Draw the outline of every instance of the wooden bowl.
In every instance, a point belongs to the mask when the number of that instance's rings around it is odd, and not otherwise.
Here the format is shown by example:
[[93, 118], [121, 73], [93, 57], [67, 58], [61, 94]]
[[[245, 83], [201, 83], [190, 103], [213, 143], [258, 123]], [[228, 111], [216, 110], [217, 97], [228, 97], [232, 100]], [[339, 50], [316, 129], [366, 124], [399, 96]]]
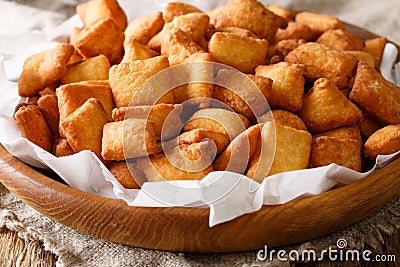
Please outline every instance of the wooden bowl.
[[[362, 219], [380, 208], [400, 194], [400, 156], [386, 166], [358, 182], [315, 196], [289, 202], [283, 205], [273, 206], [264, 206], [257, 212], [244, 215], [234, 220], [210, 228], [208, 225], [209, 209], [197, 208], [153, 208], [128, 206], [124, 201], [111, 199], [91, 194], [69, 187], [42, 174], [15, 158], [0, 145], [0, 181], [23, 201], [41, 213], [64, 225], [86, 234], [114, 242], [145, 248], [191, 252], [230, 252], [260, 249], [266, 245], [273, 247], [291, 244], [311, 239], [340, 229]], [[377, 36], [359, 28], [348, 25], [348, 29], [367, 39]]]

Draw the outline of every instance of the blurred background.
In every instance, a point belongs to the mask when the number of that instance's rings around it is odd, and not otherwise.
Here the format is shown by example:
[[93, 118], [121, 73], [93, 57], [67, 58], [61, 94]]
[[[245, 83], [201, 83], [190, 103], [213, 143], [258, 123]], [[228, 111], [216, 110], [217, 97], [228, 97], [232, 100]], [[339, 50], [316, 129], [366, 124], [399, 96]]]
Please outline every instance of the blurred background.
[[[334, 15], [346, 22], [351, 23], [364, 28], [379, 35], [384, 36], [395, 42], [400, 43], [400, 0], [336, 0], [259, 0], [267, 5], [274, 4], [278, 4], [284, 7], [300, 10], [305, 10]], [[68, 18], [75, 14], [75, 6], [84, 0], [16, 0], [12, 1], [0, 0], [0, 35], [18, 33], [31, 30], [39, 30], [48, 32]], [[137, 2], [151, 2], [160, 3], [169, 2], [166, 0], [131, 0]], [[229, 1], [227, 0], [218, 1], [211, 0], [207, 0], [210, 7], [214, 7], [219, 3]], [[192, 3], [197, 1], [182, 1]]]

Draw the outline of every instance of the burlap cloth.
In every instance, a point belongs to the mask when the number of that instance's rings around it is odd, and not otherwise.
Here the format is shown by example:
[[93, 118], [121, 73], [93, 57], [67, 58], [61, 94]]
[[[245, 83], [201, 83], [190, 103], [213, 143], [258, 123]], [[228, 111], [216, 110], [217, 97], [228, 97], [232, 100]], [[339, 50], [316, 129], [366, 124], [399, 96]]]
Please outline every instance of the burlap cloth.
[[[289, 265], [289, 262], [284, 263], [276, 261], [270, 262], [258, 262], [256, 252], [209, 254], [198, 254], [157, 251], [130, 247], [101, 240], [77, 232], [41, 215], [21, 201], [0, 184], [0, 228], [4, 227], [18, 232], [19, 236], [30, 242], [41, 242], [45, 248], [58, 256], [57, 266], [244, 266], [259, 265], [266, 266]], [[316, 1], [310, 0], [286, 0], [272, 1], [267, 3], [278, 3], [289, 8], [307, 10], [335, 15], [345, 21], [365, 28], [371, 31], [387, 37], [400, 44], [400, 0], [385, 1], [371, 0], [367, 1], [357, 0]], [[305, 249], [314, 249], [317, 253], [331, 246], [335, 246], [338, 238], [345, 238], [349, 248], [362, 250], [367, 247], [373, 249], [381, 246], [384, 241], [384, 235], [390, 235], [400, 228], [400, 196], [379, 211], [371, 215], [362, 221], [329, 235], [298, 245], [282, 248], [288, 251], [294, 249], [301, 251]], [[10, 32], [29, 29], [42, 29], [61, 21], [74, 12], [73, 5], [80, 1], [69, 0], [49, 1], [44, 0], [38, 1], [18, 0], [17, 3], [39, 7], [39, 9], [29, 9], [33, 17], [38, 18], [51, 14], [52, 19], [41, 24], [30, 25], [29, 20], [24, 21], [20, 15], [18, 30], [12, 21], [4, 22], [4, 16], [0, 16], [0, 25], [9, 24], [6, 28]], [[6, 1], [0, 1], [0, 9], [9, 12], [16, 10], [23, 12], [27, 7]], [[11, 18], [16, 16], [7, 16]]]

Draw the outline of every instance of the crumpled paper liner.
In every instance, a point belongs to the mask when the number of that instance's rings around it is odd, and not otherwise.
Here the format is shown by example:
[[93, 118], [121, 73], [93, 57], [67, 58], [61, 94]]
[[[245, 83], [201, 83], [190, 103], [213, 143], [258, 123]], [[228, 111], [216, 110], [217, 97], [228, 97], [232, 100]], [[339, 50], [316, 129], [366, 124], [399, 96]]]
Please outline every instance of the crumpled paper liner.
[[[66, 157], [58, 158], [23, 138], [12, 117], [16, 104], [25, 101], [18, 96], [16, 82], [21, 71], [23, 62], [29, 55], [54, 47], [58, 42], [65, 41], [73, 26], [81, 25], [79, 18], [74, 16], [59, 27], [55, 32], [45, 36], [41, 33], [27, 33], [22, 35], [5, 37], [0, 37], [0, 52], [3, 56], [0, 66], [0, 127], [0, 143], [12, 154], [26, 163], [41, 168], [50, 168], [60, 176], [70, 186], [87, 192], [108, 197], [121, 199], [133, 206], [161, 207], [172, 206], [197, 207], [210, 207], [209, 227], [231, 220], [244, 214], [259, 210], [262, 205], [278, 205], [296, 199], [320, 194], [329, 190], [339, 184], [349, 184], [367, 176], [376, 169], [382, 167], [398, 156], [400, 152], [385, 156], [378, 156], [375, 166], [369, 171], [365, 173], [361, 173], [333, 164], [318, 168], [281, 173], [269, 177], [260, 184], [242, 175], [230, 172], [213, 172], [200, 181], [180, 181], [145, 183], [140, 190], [123, 188], [109, 171], [91, 151], [85, 151]], [[142, 15], [151, 14], [163, 9], [167, 1], [120, 1], [121, 6], [126, 10], [129, 20]], [[384, 57], [381, 68], [384, 75], [389, 81], [400, 83], [399, 64], [393, 70], [393, 65], [397, 57], [397, 48], [389, 43], [385, 49]], [[221, 2], [203, 1], [187, 1], [203, 10], [208, 11], [217, 6]]]

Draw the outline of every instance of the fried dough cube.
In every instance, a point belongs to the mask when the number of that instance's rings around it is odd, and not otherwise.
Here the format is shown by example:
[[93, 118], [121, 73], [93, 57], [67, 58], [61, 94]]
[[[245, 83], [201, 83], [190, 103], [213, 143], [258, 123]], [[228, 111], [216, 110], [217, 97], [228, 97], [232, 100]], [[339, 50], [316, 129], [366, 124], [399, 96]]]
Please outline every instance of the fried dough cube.
[[344, 29], [344, 24], [337, 18], [336, 17], [325, 14], [320, 14], [309, 12], [299, 12], [295, 17], [295, 22], [301, 23], [306, 25], [311, 28], [314, 34], [315, 38], [319, 37], [320, 35], [329, 30], [334, 29]]
[[316, 136], [317, 137], [321, 136], [325, 136], [332, 137], [338, 139], [351, 139], [357, 141], [358, 144], [361, 151], [362, 144], [362, 140], [360, 130], [358, 126], [357, 125], [353, 125], [353, 126], [342, 127], [334, 129], [335, 130], [328, 131]]
[[307, 41], [308, 41], [312, 40], [313, 36], [313, 34], [311, 30], [307, 25], [296, 22], [289, 22], [287, 28], [283, 29], [278, 29], [275, 36], [275, 42], [276, 42], [287, 39], [303, 39]]
[[124, 44], [124, 50], [125, 52], [122, 60], [121, 63], [125, 63], [134, 61], [147, 59], [158, 56], [159, 54], [155, 51], [146, 46], [141, 44], [134, 39], [135, 38], [130, 38], [128, 42], [127, 39]]
[[125, 30], [125, 35], [126, 41], [130, 41], [130, 39], [134, 39], [141, 44], [146, 45], [149, 41], [149, 40], [162, 30], [164, 23], [162, 12], [158, 12], [154, 15], [150, 15], [137, 18], [128, 24], [127, 28]]
[[140, 189], [140, 185], [137, 182], [135, 177], [131, 171], [128, 167], [127, 163], [124, 161], [113, 161], [107, 166], [109, 170], [117, 180], [124, 188], [129, 189]]
[[247, 29], [254, 33], [259, 38], [265, 39], [269, 42], [273, 42], [277, 28], [285, 28], [287, 25], [287, 21], [283, 18], [266, 9], [263, 4], [255, 0], [230, 0], [228, 3], [216, 12], [211, 19], [210, 23], [216, 27], [214, 28], [237, 27]]
[[350, 54], [321, 44], [309, 42], [296, 48], [285, 57], [285, 62], [303, 64], [306, 66], [305, 77], [313, 81], [320, 78], [327, 78], [337, 86], [340, 87], [347, 85], [352, 76], [354, 67], [357, 63], [357, 58]]
[[51, 153], [52, 147], [52, 137], [49, 128], [43, 115], [38, 107], [33, 105], [21, 106], [15, 114], [15, 119], [18, 126], [21, 132], [21, 135], [33, 143], [45, 150]]
[[[254, 122], [257, 116], [258, 116], [265, 112], [265, 110], [261, 110], [263, 102], [268, 98], [271, 92], [272, 88], [272, 80], [266, 77], [260, 76], [250, 75], [246, 76], [254, 83], [248, 84], [241, 84], [236, 87], [228, 86], [227, 88], [222, 86], [216, 85], [213, 94], [213, 98], [218, 100], [225, 104], [231, 108], [237, 113], [241, 114], [247, 117], [250, 121]], [[233, 79], [225, 74], [229, 74], [223, 71], [219, 71], [215, 81], [219, 81], [222, 80], [225, 84], [228, 80], [228, 85], [229, 85], [229, 79]], [[250, 91], [247, 86], [252, 86], [255, 84], [258, 87]], [[261, 100], [259, 92], [265, 97]], [[232, 82], [239, 83], [235, 78]], [[235, 89], [238, 91], [231, 91]], [[264, 104], [265, 108], [268, 107]]]
[[356, 75], [355, 76], [353, 88], [350, 94], [350, 99], [364, 110], [372, 115], [381, 122], [387, 124], [400, 124], [400, 87], [388, 81], [374, 68], [363, 62], [359, 62]]
[[335, 48], [339, 50], [350, 51], [359, 51], [363, 50], [364, 46], [364, 41], [357, 35], [351, 33], [345, 30], [341, 29], [332, 29], [325, 32], [318, 38], [316, 42], [319, 43]]
[[185, 32], [192, 40], [199, 44], [205, 40], [206, 33], [209, 27], [209, 21], [210, 19], [208, 15], [204, 13], [190, 13], [183, 15], [179, 16], [175, 16], [173, 20], [170, 22], [172, 27], [178, 28]]
[[108, 122], [106, 114], [100, 101], [94, 98], [89, 98], [83, 105], [78, 108], [60, 123], [61, 128], [65, 135], [68, 143], [75, 153], [85, 150], [89, 150], [95, 153], [99, 159], [103, 160], [101, 155], [102, 145], [102, 138], [103, 126]]
[[250, 31], [249, 30], [237, 27], [224, 27], [226, 28], [210, 29], [208, 30], [207, 35], [207, 40], [209, 40], [214, 33], [219, 32], [226, 32], [238, 35], [239, 36], [252, 37], [256, 38], [257, 36]]
[[304, 131], [308, 131], [306, 126], [301, 118], [295, 114], [285, 110], [273, 110], [268, 112], [258, 119], [258, 122], [263, 123], [273, 119], [275, 123], [278, 123], [283, 126], [291, 127], [295, 129]]
[[81, 55], [87, 58], [97, 56], [102, 54], [106, 56], [109, 60], [111, 64], [115, 64], [122, 58], [123, 54], [123, 50], [124, 34], [113, 19], [109, 17], [107, 17], [95, 21], [91, 24], [84, 28], [75, 41], [75, 46]]
[[261, 131], [262, 124], [258, 124], [250, 127], [233, 139], [226, 149], [224, 150], [214, 162], [213, 166], [216, 171], [230, 171], [238, 173], [244, 173], [248, 165], [251, 161], [254, 154], [256, 150]]
[[358, 122], [358, 126], [359, 126], [361, 133], [364, 137], [368, 137], [370, 136], [379, 129], [383, 127], [384, 125], [380, 122], [375, 119], [371, 114], [364, 112], [363, 114], [363, 118]]
[[270, 78], [273, 82], [271, 91], [267, 99], [272, 108], [281, 108], [293, 112], [297, 111], [301, 108], [303, 103], [304, 85], [305, 81], [303, 76], [305, 71], [304, 65], [292, 64], [285, 62], [281, 62], [276, 64], [267, 66], [265, 65], [261, 65], [256, 68], [256, 75]]
[[76, 49], [75, 49], [74, 53], [73, 53], [68, 62], [67, 65], [74, 64], [82, 61], [83, 59], [83, 58]]
[[[158, 90], [155, 88], [142, 88], [148, 79], [157, 73], [169, 67], [168, 57], [164, 56], [157, 56], [157, 57], [141, 60], [137, 60], [133, 62], [123, 63], [111, 67], [109, 73], [110, 78], [109, 79], [116, 107], [129, 106], [132, 101], [137, 105], [153, 105], [158, 100], [159, 103], [174, 103], [172, 92], [159, 99], [155, 99], [154, 92], [143, 91], [146, 89]], [[164, 83], [169, 81], [163, 81]], [[140, 91], [141, 87], [142, 91]]]
[[223, 133], [205, 129], [200, 128], [198, 129], [194, 129], [187, 132], [182, 133], [178, 138], [178, 143], [181, 144], [188, 144], [199, 143], [207, 138], [212, 140], [216, 146], [216, 154], [218, 155], [223, 151], [224, 151], [229, 144], [230, 142], [229, 136]]
[[383, 37], [377, 37], [379, 38], [370, 39], [365, 41], [365, 46], [363, 50], [369, 53], [375, 58], [376, 64], [375, 66], [379, 66], [380, 65], [384, 49], [387, 42], [387, 39]]
[[106, 124], [103, 129], [102, 148], [101, 154], [105, 160], [115, 160], [120, 161], [126, 158], [135, 158], [154, 154], [158, 152], [158, 147], [156, 142], [156, 138], [154, 130], [154, 123], [143, 119], [130, 118], [125, 120], [116, 122], [111, 122]]
[[67, 63], [74, 52], [74, 47], [69, 44], [60, 44], [53, 48], [33, 55], [32, 55], [25, 60], [23, 67], [23, 69], [18, 81], [18, 92], [20, 96], [25, 97], [33, 96], [46, 87], [59, 81], [65, 74], [67, 67]]
[[110, 67], [110, 63], [107, 57], [103, 55], [99, 55], [99, 56], [88, 58], [81, 62], [75, 64], [71, 64], [67, 66], [67, 70], [64, 76], [61, 80], [61, 84], [65, 84], [78, 82], [90, 80], [108, 80], [108, 74]]
[[[268, 121], [264, 125], [261, 131], [261, 137], [258, 144], [258, 149], [253, 156], [252, 160], [246, 173], [247, 176], [261, 183], [263, 179], [268, 176], [279, 173], [307, 168], [309, 161], [311, 148], [312, 136], [307, 132], [284, 126]], [[273, 154], [273, 147], [275, 144], [275, 151]]]
[[306, 95], [303, 99], [303, 106], [298, 114], [303, 120], [310, 131], [314, 133], [319, 133], [331, 130], [343, 126], [349, 126], [355, 124], [362, 118], [362, 114], [355, 104], [354, 104], [341, 93], [335, 85], [325, 78], [321, 78], [315, 82], [313, 87]]
[[346, 51], [346, 53], [348, 53], [354, 56], [359, 60], [357, 61], [363, 61], [365, 62], [372, 67], [376, 68], [374, 67], [378, 66], [376, 65], [376, 61], [374, 57], [369, 53], [361, 51]]
[[152, 106], [140, 106], [120, 107], [113, 110], [112, 118], [116, 121], [121, 121], [128, 118], [147, 119], [154, 123], [154, 129], [157, 141], [169, 139], [178, 135], [179, 132], [183, 125], [180, 115], [181, 115], [183, 109], [182, 105], [176, 104], [177, 105], [170, 104], [166, 104], [163, 103]]
[[161, 54], [167, 56], [170, 64], [172, 66], [179, 64], [185, 63], [188, 58], [193, 54], [200, 52], [204, 52], [204, 50], [188, 36], [185, 32], [180, 29], [176, 28], [170, 28], [165, 30], [163, 35], [163, 39], [161, 47]]
[[365, 143], [364, 148], [365, 155], [374, 161], [378, 155], [386, 155], [391, 154], [400, 150], [400, 124], [395, 125], [389, 125], [380, 129], [374, 133], [369, 137]]
[[226, 32], [216, 32], [210, 39], [208, 47], [209, 51], [218, 62], [228, 65], [248, 74], [254, 73], [254, 69], [259, 65], [264, 64], [268, 49], [268, 42], [265, 40], [256, 38], [240, 36]]
[[279, 5], [275, 4], [274, 5], [270, 5], [266, 8], [270, 11], [279, 16], [283, 18], [288, 22], [291, 20], [292, 16], [292, 12], [290, 10], [283, 7]]
[[69, 156], [75, 154], [75, 153], [65, 138], [57, 138], [55, 141], [54, 146], [54, 150], [53, 152], [56, 157], [60, 157]]
[[125, 13], [119, 4], [117, 0], [92, 0], [87, 2], [80, 4], [76, 6], [76, 11], [79, 16], [83, 22], [86, 27], [91, 24], [95, 21], [102, 18], [109, 17], [113, 19], [117, 24], [123, 32], [127, 26], [127, 18]]
[[60, 86], [56, 91], [60, 116], [60, 122], [67, 118], [69, 115], [89, 99], [94, 98], [98, 99], [101, 103], [106, 113], [108, 120], [111, 121], [112, 119], [111, 114], [114, 107], [113, 98], [110, 86], [106, 85], [97, 84], [81, 83], [73, 83]]
[[215, 108], [209, 108], [196, 111], [185, 125], [182, 131], [186, 132], [191, 130], [200, 128], [212, 131], [217, 132], [223, 133], [229, 136], [231, 140], [241, 133], [247, 129], [250, 125], [249, 121], [243, 115], [234, 113], [234, 112], [223, 109]]
[[59, 113], [57, 97], [54, 95], [45, 95], [40, 97], [37, 103], [37, 105], [44, 116], [51, 132], [53, 135], [57, 135], [59, 131], [59, 122], [60, 118]]
[[137, 158], [137, 165], [144, 173], [148, 182], [155, 182], [167, 180], [199, 180], [205, 177], [209, 173], [213, 171], [212, 163], [212, 156], [210, 153], [211, 141], [207, 140], [199, 143], [189, 144], [183, 144], [172, 149], [168, 157], [164, 154], [151, 155], [149, 159], [141, 158]]
[[195, 7], [189, 4], [180, 2], [169, 2], [166, 7], [164, 13], [164, 19], [166, 23], [171, 22], [174, 18], [174, 17], [183, 15], [191, 13], [201, 13], [202, 11]]
[[298, 47], [306, 43], [306, 40], [302, 39], [285, 39], [287, 40], [282, 40], [276, 43], [271, 46], [270, 47], [268, 51], [267, 58], [269, 58], [270, 64], [275, 64], [279, 62], [284, 60], [285, 56]]
[[361, 147], [359, 144], [359, 142], [353, 139], [341, 139], [333, 137], [321, 135], [314, 138], [313, 140], [310, 163], [311, 168], [329, 165], [329, 164], [334, 163], [354, 170], [360, 172], [361, 170]]

